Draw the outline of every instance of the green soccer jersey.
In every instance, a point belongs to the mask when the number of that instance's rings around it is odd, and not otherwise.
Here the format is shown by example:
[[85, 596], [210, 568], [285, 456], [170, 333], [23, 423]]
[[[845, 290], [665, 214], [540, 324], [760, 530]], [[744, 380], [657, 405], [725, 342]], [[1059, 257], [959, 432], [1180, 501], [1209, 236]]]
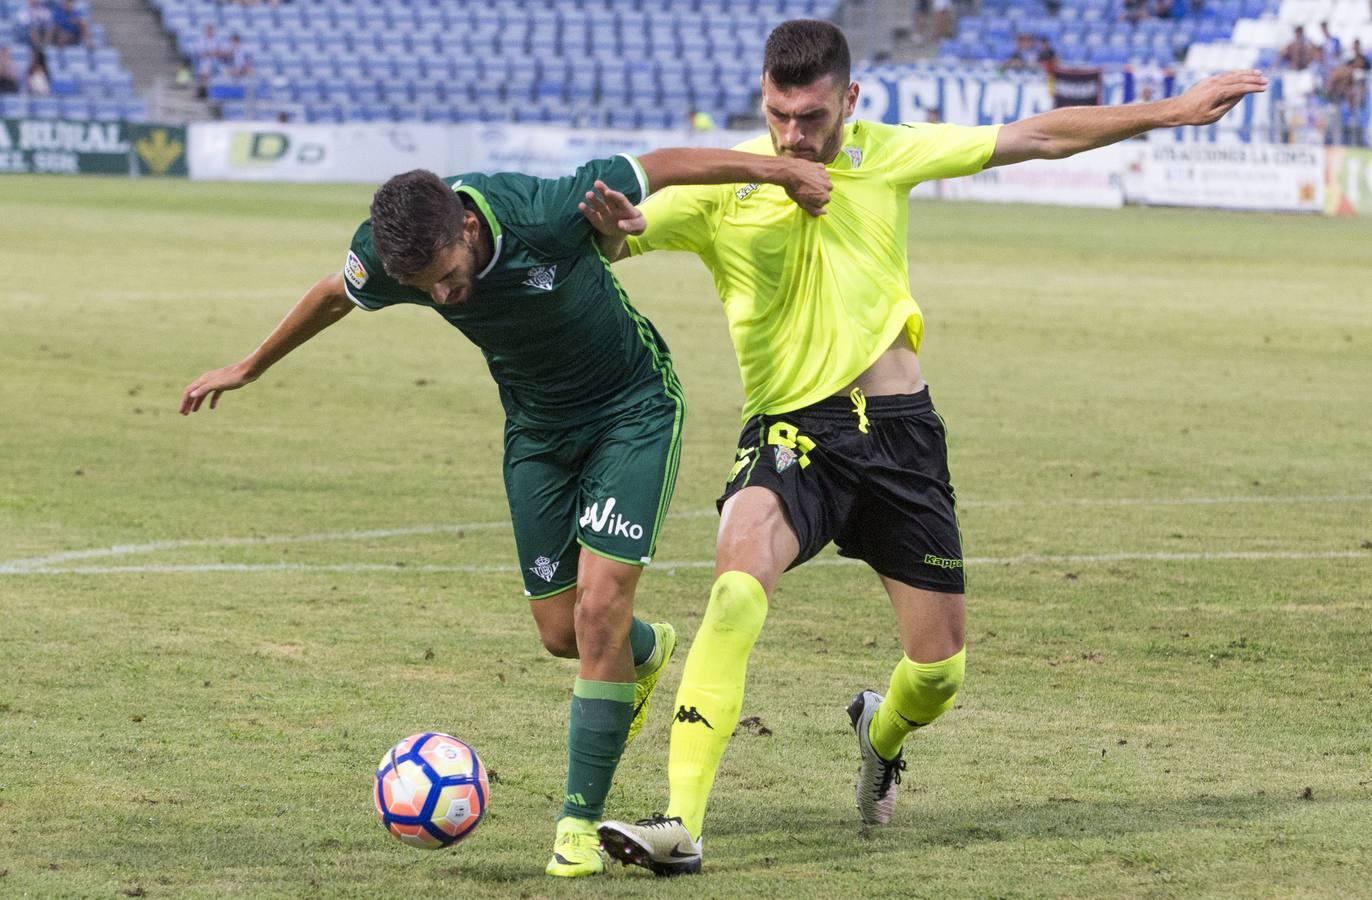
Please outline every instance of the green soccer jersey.
[[594, 232], [577, 205], [598, 178], [638, 203], [648, 195], [645, 174], [633, 157], [622, 155], [585, 164], [569, 177], [542, 179], [516, 173], [468, 173], [443, 180], [474, 203], [490, 230], [494, 252], [465, 304], [437, 305], [425, 292], [402, 285], [386, 274], [374, 248], [369, 220], [355, 232], [343, 271], [348, 298], [367, 311], [405, 302], [432, 308], [479, 347], [497, 384], [507, 416], [516, 424], [534, 429], [566, 427], [610, 415], [655, 396], [680, 396], [667, 346], [651, 323], [633, 308], [594, 243]]

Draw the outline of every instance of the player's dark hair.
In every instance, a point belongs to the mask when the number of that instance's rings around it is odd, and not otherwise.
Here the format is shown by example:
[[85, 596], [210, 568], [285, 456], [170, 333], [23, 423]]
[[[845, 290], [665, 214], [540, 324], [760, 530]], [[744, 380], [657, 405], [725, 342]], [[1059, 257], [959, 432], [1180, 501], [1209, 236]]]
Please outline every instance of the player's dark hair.
[[397, 279], [410, 277], [426, 268], [438, 254], [459, 239], [464, 221], [464, 206], [459, 196], [432, 171], [417, 169], [392, 177], [375, 192], [370, 209], [373, 244], [387, 274]]
[[851, 69], [850, 51], [845, 37], [838, 27], [827, 21], [800, 19], [783, 22], [770, 33], [765, 44], [763, 65], [765, 73], [772, 83], [780, 87], [801, 87], [811, 84], [826, 75], [832, 75], [836, 86], [845, 90], [850, 83]]

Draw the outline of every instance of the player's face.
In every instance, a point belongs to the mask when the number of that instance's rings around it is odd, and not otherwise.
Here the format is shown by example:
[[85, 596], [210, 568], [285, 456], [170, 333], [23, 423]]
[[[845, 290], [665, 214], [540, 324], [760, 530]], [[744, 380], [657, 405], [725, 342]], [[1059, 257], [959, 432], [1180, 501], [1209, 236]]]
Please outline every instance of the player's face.
[[836, 85], [833, 76], [826, 75], [805, 86], [784, 87], [773, 84], [765, 72], [762, 79], [762, 104], [776, 155], [827, 163], [833, 160], [839, 151], [846, 117], [852, 114], [858, 95], [858, 84]]
[[470, 297], [475, 283], [476, 265], [476, 240], [480, 238], [479, 222], [474, 214], [467, 211], [463, 230], [457, 240], [439, 252], [425, 269], [403, 280], [404, 285], [426, 292], [436, 305], [464, 304]]

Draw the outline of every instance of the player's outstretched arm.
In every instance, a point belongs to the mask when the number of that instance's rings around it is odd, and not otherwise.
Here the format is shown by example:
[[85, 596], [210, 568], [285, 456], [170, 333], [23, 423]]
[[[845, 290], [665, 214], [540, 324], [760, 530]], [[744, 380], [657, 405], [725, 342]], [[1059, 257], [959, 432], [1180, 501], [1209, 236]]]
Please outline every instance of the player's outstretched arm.
[[1242, 70], [1217, 75], [1199, 82], [1179, 96], [1148, 103], [1099, 107], [1069, 107], [1057, 109], [1003, 126], [999, 132], [995, 149], [987, 164], [987, 168], [1035, 159], [1060, 159], [1088, 150], [1109, 145], [1158, 128], [1210, 125], [1219, 120], [1246, 95], [1265, 91], [1268, 81], [1258, 70]]
[[179, 413], [186, 415], [199, 410], [206, 397], [210, 397], [210, 408], [214, 410], [223, 391], [239, 389], [255, 381], [269, 368], [296, 348], [351, 311], [353, 305], [346, 294], [341, 273], [335, 273], [316, 283], [296, 304], [259, 347], [240, 362], [204, 373], [183, 390]]

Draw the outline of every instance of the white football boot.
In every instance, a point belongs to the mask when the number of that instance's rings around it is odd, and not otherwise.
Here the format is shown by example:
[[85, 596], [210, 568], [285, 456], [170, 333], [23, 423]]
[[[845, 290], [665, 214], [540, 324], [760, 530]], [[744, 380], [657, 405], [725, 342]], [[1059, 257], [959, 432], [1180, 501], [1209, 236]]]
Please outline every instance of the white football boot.
[[855, 789], [857, 809], [862, 822], [867, 825], [885, 825], [891, 820], [896, 800], [896, 787], [906, 766], [901, 752], [892, 760], [883, 760], [872, 746], [869, 736], [869, 725], [884, 697], [868, 689], [858, 693], [846, 709], [857, 736], [860, 758], [860, 763]]
[[702, 859], [702, 842], [694, 839], [680, 818], [655, 815], [632, 824], [616, 821], [603, 821], [598, 829], [602, 847], [612, 857], [627, 865], [641, 866], [660, 876], [669, 876], [700, 873]]

